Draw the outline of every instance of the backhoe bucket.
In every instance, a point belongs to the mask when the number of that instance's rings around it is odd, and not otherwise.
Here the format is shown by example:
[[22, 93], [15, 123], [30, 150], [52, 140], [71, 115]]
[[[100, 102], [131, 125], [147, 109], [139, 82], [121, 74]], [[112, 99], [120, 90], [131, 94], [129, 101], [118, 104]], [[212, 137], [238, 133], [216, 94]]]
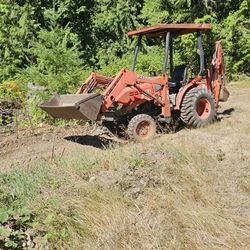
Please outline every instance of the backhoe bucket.
[[101, 107], [103, 98], [100, 94], [90, 93], [92, 94], [74, 94], [60, 95], [56, 95], [49, 100], [49, 101], [44, 103], [40, 105], [40, 108], [47, 112], [50, 115], [55, 118], [72, 119], [85, 120], [89, 120], [96, 121], [100, 112]]
[[219, 101], [226, 102], [228, 99], [230, 95], [229, 91], [227, 90], [225, 86], [222, 86], [221, 91], [220, 89], [220, 94]]

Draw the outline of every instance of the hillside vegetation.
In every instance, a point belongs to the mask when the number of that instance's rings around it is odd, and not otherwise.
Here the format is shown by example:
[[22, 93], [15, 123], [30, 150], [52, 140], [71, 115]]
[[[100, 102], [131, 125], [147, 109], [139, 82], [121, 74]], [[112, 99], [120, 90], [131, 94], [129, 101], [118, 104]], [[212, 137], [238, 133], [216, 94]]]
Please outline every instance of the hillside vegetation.
[[[12, 161], [0, 177], [0, 219], [2, 224], [1, 228], [0, 248], [11, 246], [17, 247], [22, 245], [42, 249], [236, 249], [247, 249], [250, 243], [250, 202], [249, 198], [250, 190], [250, 157], [248, 148], [250, 137], [250, 82], [232, 83], [230, 88], [231, 96], [227, 103], [223, 103], [219, 116], [221, 120], [206, 128], [194, 129], [184, 129], [176, 133], [159, 135], [156, 139], [143, 143], [113, 143], [103, 148], [90, 147], [83, 142], [78, 148], [74, 148], [74, 142], [70, 142], [66, 150], [55, 151], [54, 158], [35, 155], [35, 161], [17, 165], [17, 150], [5, 152]], [[54, 147], [60, 147], [63, 139], [53, 142]], [[45, 148], [48, 143], [50, 153], [53, 141], [43, 142]]]

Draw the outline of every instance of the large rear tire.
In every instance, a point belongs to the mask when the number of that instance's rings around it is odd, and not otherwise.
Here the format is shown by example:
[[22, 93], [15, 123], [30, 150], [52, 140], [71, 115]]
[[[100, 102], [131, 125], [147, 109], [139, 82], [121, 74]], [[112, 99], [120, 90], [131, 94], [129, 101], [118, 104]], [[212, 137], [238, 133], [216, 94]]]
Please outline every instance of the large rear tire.
[[181, 107], [181, 119], [186, 125], [194, 127], [202, 127], [214, 122], [216, 119], [216, 107], [215, 100], [211, 91], [210, 91], [205, 88], [194, 88], [190, 90], [187, 93], [184, 97]]
[[138, 141], [144, 141], [149, 139], [153, 137], [156, 133], [156, 124], [154, 120], [151, 116], [144, 114], [140, 114], [135, 116], [130, 120], [130, 121], [128, 125], [128, 135], [130, 139]]

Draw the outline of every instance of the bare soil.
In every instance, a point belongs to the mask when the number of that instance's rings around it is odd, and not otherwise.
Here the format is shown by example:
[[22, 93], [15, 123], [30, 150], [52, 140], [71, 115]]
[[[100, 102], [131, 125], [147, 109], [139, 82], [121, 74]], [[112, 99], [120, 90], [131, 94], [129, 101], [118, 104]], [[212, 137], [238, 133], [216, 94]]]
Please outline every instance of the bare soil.
[[61, 127], [56, 127], [48, 125], [42, 125], [35, 128], [23, 129], [17, 132], [9, 132], [5, 130], [0, 133], [0, 164], [1, 170], [6, 170], [15, 167], [26, 167], [31, 164], [33, 164], [36, 160], [41, 158], [50, 159], [55, 157], [62, 156], [77, 152], [81, 153], [82, 150], [91, 150], [96, 151], [108, 147], [110, 143], [118, 142], [119, 140], [115, 138], [110, 138], [99, 126], [85, 126], [77, 125]]
[[[82, 126], [78, 125], [62, 127], [55, 127], [47, 125], [42, 125], [38, 127], [26, 129], [16, 132], [0, 131], [0, 164], [1, 170], [6, 170], [15, 167], [20, 167], [27, 166], [32, 163], [41, 158], [49, 159], [58, 156], [66, 155], [77, 152], [81, 153], [86, 150], [91, 150], [94, 152], [99, 152], [114, 143], [122, 143], [126, 144], [126, 142], [113, 137], [107, 136], [99, 127], [93, 126]], [[232, 87], [230, 90], [231, 95], [227, 103], [221, 103], [221, 107], [219, 111], [219, 126], [217, 130], [212, 130], [205, 134], [198, 129], [191, 132], [192, 135], [199, 136], [203, 138], [210, 145], [214, 144], [213, 135], [217, 137], [220, 134], [224, 135], [230, 124], [237, 128], [237, 123], [243, 121], [249, 125], [250, 121], [250, 88], [245, 88], [241, 89]], [[174, 139], [180, 136], [186, 136], [191, 131], [184, 129], [175, 134], [169, 134], [169, 139]], [[223, 138], [214, 146], [224, 152], [231, 146], [226, 143], [228, 142], [223, 143]]]

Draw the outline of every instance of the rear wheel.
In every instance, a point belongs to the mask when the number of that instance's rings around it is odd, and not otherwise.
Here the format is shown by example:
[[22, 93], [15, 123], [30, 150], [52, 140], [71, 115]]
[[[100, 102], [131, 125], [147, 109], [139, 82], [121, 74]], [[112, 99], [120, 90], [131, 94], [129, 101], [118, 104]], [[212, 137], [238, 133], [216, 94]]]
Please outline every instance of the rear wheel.
[[135, 116], [130, 120], [130, 121], [128, 125], [128, 135], [130, 139], [138, 141], [143, 141], [151, 138], [155, 135], [156, 131], [156, 124], [154, 120], [151, 116], [144, 114], [140, 114]]
[[216, 107], [214, 98], [212, 92], [208, 90], [205, 88], [194, 88], [190, 90], [189, 90], [185, 96], [184, 97], [181, 108], [181, 118], [184, 123], [190, 126], [196, 127], [200, 127], [205, 126], [215, 121], [216, 119]]

